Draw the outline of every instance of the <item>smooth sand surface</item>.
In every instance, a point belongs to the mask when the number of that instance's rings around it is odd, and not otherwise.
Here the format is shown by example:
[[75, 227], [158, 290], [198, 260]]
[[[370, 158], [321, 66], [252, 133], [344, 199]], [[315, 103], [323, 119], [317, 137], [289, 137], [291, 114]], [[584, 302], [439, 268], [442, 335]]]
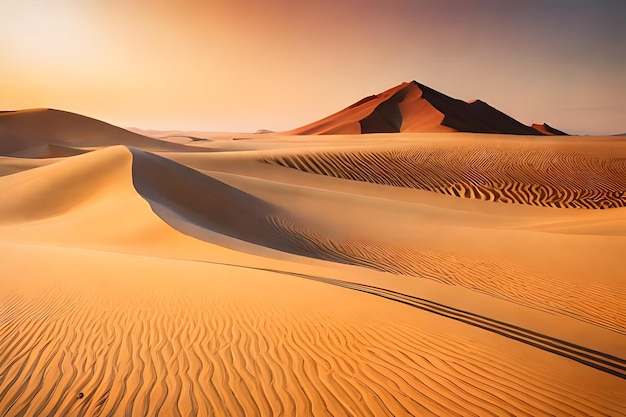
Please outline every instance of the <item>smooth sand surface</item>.
[[0, 280], [0, 416], [149, 415], [626, 415], [626, 287], [626, 140], [619, 138], [513, 136], [451, 133], [308, 136], [269, 134], [176, 143], [135, 134], [76, 115], [48, 113], [38, 129], [42, 111], [22, 112], [0, 134]]
[[73, 113], [52, 109], [36, 109], [32, 110], [0, 112], [0, 155], [36, 158], [47, 158], [59, 156], [69, 156], [79, 154], [83, 152], [80, 148], [89, 148], [107, 146], [121, 143], [130, 146], [134, 146], [155, 151], [176, 150], [185, 150], [181, 145], [158, 140], [137, 134], [101, 121]]

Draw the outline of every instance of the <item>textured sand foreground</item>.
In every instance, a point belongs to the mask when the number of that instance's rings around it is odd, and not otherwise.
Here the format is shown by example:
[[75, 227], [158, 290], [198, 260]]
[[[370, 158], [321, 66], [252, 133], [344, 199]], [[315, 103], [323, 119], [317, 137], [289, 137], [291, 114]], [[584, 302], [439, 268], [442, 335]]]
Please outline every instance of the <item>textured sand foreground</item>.
[[626, 141], [616, 138], [524, 137], [454, 133], [300, 137], [271, 134], [177, 144], [125, 132], [111, 126], [38, 111], [1, 115], [0, 187], [0, 416], [222, 415], [626, 415], [626, 273]]

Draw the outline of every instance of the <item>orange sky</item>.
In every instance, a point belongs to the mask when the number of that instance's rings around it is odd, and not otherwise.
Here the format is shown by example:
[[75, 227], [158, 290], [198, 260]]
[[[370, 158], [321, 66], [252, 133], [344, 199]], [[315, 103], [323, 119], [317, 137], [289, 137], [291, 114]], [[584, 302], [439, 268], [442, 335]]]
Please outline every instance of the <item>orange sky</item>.
[[572, 0], [443, 0], [435, 1], [405, 0], [320, 0], [313, 2], [286, 0], [167, 0], [22, 0], [3, 3], [0, 15], [0, 109], [51, 107], [77, 112], [119, 125], [158, 129], [254, 131], [261, 128], [285, 130], [319, 119], [364, 97], [414, 79], [459, 99], [481, 99], [527, 124], [544, 121], [572, 133], [604, 134], [626, 132], [626, 55], [625, 2], [621, 0], [586, 1]]

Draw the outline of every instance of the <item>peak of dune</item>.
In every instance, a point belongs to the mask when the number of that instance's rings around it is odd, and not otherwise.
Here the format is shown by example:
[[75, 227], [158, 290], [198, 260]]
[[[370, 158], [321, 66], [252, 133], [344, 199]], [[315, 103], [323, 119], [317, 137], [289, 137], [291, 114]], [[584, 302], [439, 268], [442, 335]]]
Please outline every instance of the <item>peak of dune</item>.
[[[42, 158], [58, 156], [59, 150], [64, 149], [62, 157], [83, 152], [81, 148], [91, 149], [105, 146], [122, 145], [140, 147], [155, 151], [179, 150], [188, 149], [180, 145], [169, 143], [140, 135], [102, 121], [74, 113], [53, 109], [33, 109], [29, 110], [12, 111], [0, 113], [0, 155], [36, 158]], [[51, 147], [46, 151], [46, 147]]]
[[104, 196], [117, 193], [121, 188], [128, 187], [133, 183], [127, 181], [130, 170], [131, 154], [125, 146], [114, 146], [97, 151], [68, 158], [60, 162], [18, 173], [1, 179], [6, 182], [18, 184], [29, 184], [29, 187], [9, 187], [9, 198], [3, 200], [4, 204], [0, 204], [0, 217], [5, 221], [17, 220], [24, 221], [30, 221], [59, 216], [70, 212], [93, 200], [101, 200]]
[[537, 129], [523, 124], [479, 99], [468, 102], [453, 98], [416, 81], [402, 83], [384, 92], [364, 98], [342, 110], [325, 118], [285, 133], [306, 135], [317, 134], [338, 134], [418, 132], [463, 132], [526, 135], [551, 135], [564, 133], [552, 128]]

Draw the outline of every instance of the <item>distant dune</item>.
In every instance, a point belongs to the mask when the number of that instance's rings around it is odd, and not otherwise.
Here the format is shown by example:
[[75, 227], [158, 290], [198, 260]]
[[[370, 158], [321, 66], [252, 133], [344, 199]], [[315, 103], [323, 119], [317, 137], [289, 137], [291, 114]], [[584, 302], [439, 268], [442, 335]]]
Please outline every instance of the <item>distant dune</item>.
[[88, 152], [87, 150], [76, 147], [65, 146], [52, 144], [46, 144], [48, 145], [37, 146], [21, 150], [8, 155], [13, 157], [41, 159], [65, 157], [79, 155]]
[[380, 94], [367, 97], [341, 111], [321, 120], [287, 132], [294, 135], [380, 133], [451, 132], [455, 131], [462, 132], [528, 135], [564, 135], [564, 133], [545, 125], [526, 126], [484, 102], [477, 100], [470, 103], [452, 98], [420, 83], [413, 81], [409, 83], [403, 83]]
[[254, 133], [236, 132], [195, 131], [167, 130], [147, 130], [136, 128], [129, 128], [130, 131], [142, 135], [161, 140], [183, 144], [190, 144], [196, 141], [195, 145], [199, 144], [203, 145], [210, 142], [224, 140], [231, 140], [238, 137], [246, 135], [266, 134], [275, 133], [268, 130], [262, 129]]
[[[146, 132], [145, 136], [76, 114], [52, 110], [0, 112], [0, 416], [187, 416], [270, 415], [305, 416], [626, 415], [626, 284], [623, 269], [626, 241], [626, 139], [617, 137], [559, 137], [546, 124], [534, 127], [553, 135], [541, 137], [457, 132], [465, 127], [493, 131], [528, 129], [483, 103], [457, 102], [414, 82], [365, 99], [310, 129], [318, 133], [337, 133], [332, 137], [262, 134], [210, 136], [201, 132]], [[361, 135], [389, 130], [406, 132]]]
[[29, 157], [30, 158], [47, 158], [59, 156], [68, 156], [82, 152], [79, 148], [91, 148], [124, 144], [128, 146], [140, 147], [154, 151], [183, 150], [179, 145], [157, 140], [128, 131], [101, 121], [73, 113], [51, 109], [37, 109], [35, 110], [13, 111], [0, 113], [0, 155]]

